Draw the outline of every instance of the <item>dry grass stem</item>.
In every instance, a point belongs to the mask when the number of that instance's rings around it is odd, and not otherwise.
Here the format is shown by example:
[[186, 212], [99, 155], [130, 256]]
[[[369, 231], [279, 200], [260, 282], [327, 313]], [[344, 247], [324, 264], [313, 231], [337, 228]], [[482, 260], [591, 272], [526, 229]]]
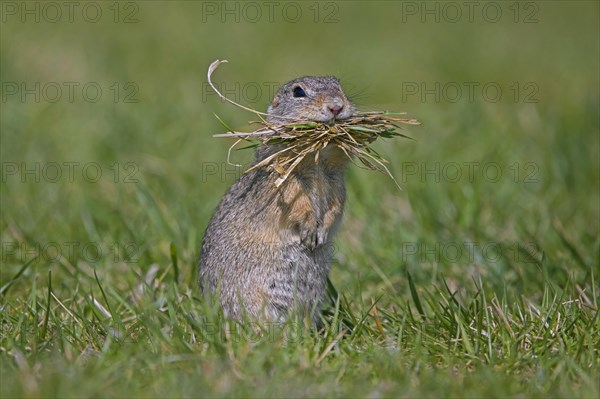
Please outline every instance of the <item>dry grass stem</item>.
[[318, 163], [320, 151], [331, 145], [337, 146], [356, 166], [371, 170], [376, 170], [389, 176], [400, 187], [386, 165], [389, 162], [382, 157], [369, 145], [380, 138], [409, 137], [401, 133], [402, 125], [420, 125], [417, 120], [403, 117], [404, 113], [382, 112], [375, 111], [355, 113], [352, 117], [342, 120], [335, 120], [330, 123], [292, 120], [285, 123], [270, 123], [261, 116], [268, 115], [236, 103], [222, 95], [212, 83], [211, 76], [214, 71], [223, 61], [217, 60], [210, 65], [208, 72], [208, 83], [220, 97], [234, 105], [257, 115], [261, 121], [249, 122], [260, 126], [252, 132], [239, 132], [233, 131], [223, 123], [229, 132], [212, 136], [215, 137], [225, 137], [237, 139], [228, 151], [228, 163], [231, 150], [243, 141], [254, 141], [250, 148], [261, 144], [277, 146], [280, 150], [250, 167], [246, 173], [265, 166], [273, 168], [280, 176], [276, 181], [277, 188], [285, 181], [299, 164], [311, 154]]

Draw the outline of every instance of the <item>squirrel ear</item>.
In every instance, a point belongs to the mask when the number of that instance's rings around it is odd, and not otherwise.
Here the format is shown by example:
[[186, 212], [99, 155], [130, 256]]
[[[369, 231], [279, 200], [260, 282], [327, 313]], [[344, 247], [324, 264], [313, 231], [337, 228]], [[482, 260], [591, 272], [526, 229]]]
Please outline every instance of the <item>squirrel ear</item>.
[[280, 100], [279, 96], [275, 96], [271, 104], [272, 107], [274, 108], [278, 107], [279, 103], [280, 105]]

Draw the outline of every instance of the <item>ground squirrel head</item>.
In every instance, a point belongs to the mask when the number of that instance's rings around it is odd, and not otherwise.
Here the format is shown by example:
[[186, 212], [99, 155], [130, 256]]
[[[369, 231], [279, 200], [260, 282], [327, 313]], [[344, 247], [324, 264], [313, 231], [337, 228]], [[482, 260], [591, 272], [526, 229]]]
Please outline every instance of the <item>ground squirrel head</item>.
[[[325, 122], [346, 119], [354, 114], [355, 109], [342, 90], [339, 80], [332, 76], [318, 77], [306, 76], [292, 80], [281, 87], [275, 95], [268, 109], [269, 117], [266, 119], [270, 122], [279, 123], [290, 122], [294, 120]], [[276, 118], [282, 116], [285, 118]]]

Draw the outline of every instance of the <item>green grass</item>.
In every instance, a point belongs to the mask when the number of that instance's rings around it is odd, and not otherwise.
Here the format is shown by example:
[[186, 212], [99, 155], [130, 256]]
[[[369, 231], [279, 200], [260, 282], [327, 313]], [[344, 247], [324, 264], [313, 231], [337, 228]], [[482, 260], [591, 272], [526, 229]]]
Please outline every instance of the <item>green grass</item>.
[[[321, 397], [598, 397], [600, 376], [600, 162], [599, 27], [597, 2], [538, 2], [537, 24], [512, 23], [510, 3], [501, 3], [505, 17], [499, 22], [421, 23], [418, 16], [402, 23], [402, 3], [386, 2], [367, 8], [359, 2], [338, 3], [337, 24], [313, 23], [310, 4], [301, 2], [306, 18], [298, 22], [221, 23], [218, 17], [202, 23], [202, 3], [139, 2], [138, 24], [114, 24], [108, 2], [101, 22], [22, 23], [10, 17], [1, 26], [0, 77], [4, 96], [9, 83], [98, 82], [104, 93], [96, 104], [82, 100], [50, 102], [10, 96], [1, 105], [0, 397]], [[374, 144], [403, 188], [400, 192], [388, 177], [355, 168], [349, 169], [347, 211], [335, 245], [331, 298], [324, 315], [325, 329], [316, 333], [292, 321], [282, 326], [227, 323], [203, 301], [196, 285], [198, 253], [203, 231], [220, 197], [241, 171], [225, 165], [229, 141], [210, 137], [223, 130], [214, 112], [239, 131], [251, 116], [206, 94], [205, 70], [215, 58], [231, 61], [214, 75], [215, 82], [255, 83], [265, 89], [256, 102], [236, 100], [265, 111], [269, 84], [308, 74], [336, 74], [362, 110], [406, 111], [424, 124], [407, 131], [417, 141], [395, 140]], [[429, 85], [467, 82], [498, 83], [504, 92], [496, 103], [477, 94], [473, 100], [407, 96], [403, 88], [412, 83]], [[83, 166], [96, 162], [103, 174], [95, 181], [82, 174]], [[127, 81], [137, 84], [136, 103], [123, 102]], [[62, 165], [62, 176], [54, 182], [50, 163]], [[64, 162], [78, 162], [71, 180]], [[248, 162], [250, 152], [235, 153], [236, 161]], [[111, 85], [117, 82], [121, 91], [115, 104]], [[536, 87], [535, 102], [522, 101]], [[515, 101], [514, 82], [519, 82], [519, 100]], [[22, 176], [23, 165], [35, 172]]]

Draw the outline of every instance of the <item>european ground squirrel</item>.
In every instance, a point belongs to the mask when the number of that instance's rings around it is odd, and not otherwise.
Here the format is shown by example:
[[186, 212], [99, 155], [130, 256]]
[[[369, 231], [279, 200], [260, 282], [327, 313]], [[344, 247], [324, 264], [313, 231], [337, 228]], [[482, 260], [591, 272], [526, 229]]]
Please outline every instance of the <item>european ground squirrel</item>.
[[[233, 185], [220, 202], [206, 230], [201, 250], [199, 266], [199, 286], [206, 294], [218, 298], [226, 316], [240, 320], [245, 313], [262, 320], [279, 322], [291, 314], [307, 315], [317, 322], [326, 290], [328, 275], [333, 255], [332, 241], [341, 221], [345, 200], [345, 171], [350, 159], [336, 146], [329, 146], [319, 153], [318, 163], [313, 157], [305, 158], [278, 189], [274, 184], [279, 175], [273, 168], [263, 167], [245, 174]], [[268, 108], [267, 121], [275, 123], [295, 120], [323, 122], [346, 119], [354, 115], [355, 109], [342, 90], [338, 79], [334, 77], [302, 77], [288, 82], [279, 89]], [[255, 162], [259, 162], [279, 149], [276, 145], [257, 146]]]

